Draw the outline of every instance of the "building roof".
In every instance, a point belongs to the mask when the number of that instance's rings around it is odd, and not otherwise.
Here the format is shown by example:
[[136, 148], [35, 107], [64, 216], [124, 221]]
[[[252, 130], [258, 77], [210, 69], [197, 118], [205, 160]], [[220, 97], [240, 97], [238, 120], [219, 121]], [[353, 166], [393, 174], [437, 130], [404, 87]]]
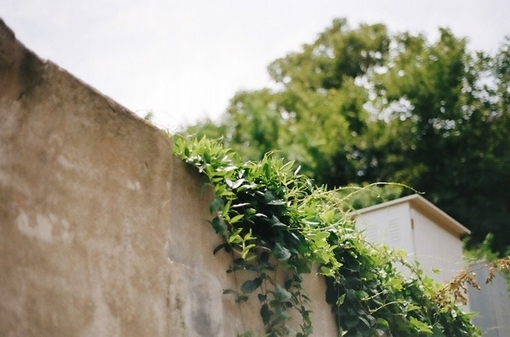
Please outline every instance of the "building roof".
[[415, 209], [451, 233], [459, 237], [470, 234], [472, 232], [446, 213], [418, 194], [414, 194], [408, 196], [383, 203], [357, 210], [348, 214], [354, 217], [377, 210], [387, 208], [404, 203], [409, 203], [411, 207]]

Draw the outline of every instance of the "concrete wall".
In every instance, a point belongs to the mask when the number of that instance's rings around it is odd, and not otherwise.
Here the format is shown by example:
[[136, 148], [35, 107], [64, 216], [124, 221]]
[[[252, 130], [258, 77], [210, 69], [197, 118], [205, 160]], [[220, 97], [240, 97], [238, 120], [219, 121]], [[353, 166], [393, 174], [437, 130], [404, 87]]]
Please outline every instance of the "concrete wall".
[[[171, 143], [166, 135], [50, 62], [41, 60], [16, 40], [12, 31], [0, 19], [0, 336], [235, 336], [247, 329], [262, 333], [256, 302], [238, 307], [231, 297], [222, 295], [223, 289], [235, 287], [233, 276], [224, 272], [232, 259], [226, 254], [211, 255], [213, 248], [221, 242], [208, 223], [208, 205], [212, 197], [210, 191], [202, 193], [203, 182], [196, 172], [171, 156]], [[313, 300], [315, 336], [337, 336], [337, 331], [330, 310], [324, 299], [325, 284], [317, 275], [310, 275], [305, 286]], [[238, 275], [240, 282], [251, 275]]]

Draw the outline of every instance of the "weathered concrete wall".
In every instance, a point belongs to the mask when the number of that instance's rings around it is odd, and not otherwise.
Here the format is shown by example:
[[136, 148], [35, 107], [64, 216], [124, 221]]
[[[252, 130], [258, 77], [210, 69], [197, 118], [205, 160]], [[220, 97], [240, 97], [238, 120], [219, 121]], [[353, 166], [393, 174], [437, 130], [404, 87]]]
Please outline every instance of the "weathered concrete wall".
[[[50, 62], [43, 62], [16, 40], [14, 35], [0, 19], [0, 336], [235, 336], [246, 329], [262, 332], [257, 306], [252, 303], [239, 307], [221, 290], [234, 287], [232, 275], [224, 273], [231, 259], [227, 254], [212, 255], [212, 250], [220, 241], [207, 222], [211, 192], [202, 193], [203, 182], [195, 172], [171, 155], [171, 143], [166, 135]], [[315, 336], [337, 336], [329, 306], [324, 301], [324, 281], [314, 274], [305, 283], [313, 302]]]
[[0, 336], [163, 336], [168, 332], [167, 319], [168, 268], [166, 252], [170, 214], [172, 160], [168, 139], [117, 104], [99, 94], [50, 62], [43, 62], [20, 44], [6, 27], [0, 24], [0, 294]]

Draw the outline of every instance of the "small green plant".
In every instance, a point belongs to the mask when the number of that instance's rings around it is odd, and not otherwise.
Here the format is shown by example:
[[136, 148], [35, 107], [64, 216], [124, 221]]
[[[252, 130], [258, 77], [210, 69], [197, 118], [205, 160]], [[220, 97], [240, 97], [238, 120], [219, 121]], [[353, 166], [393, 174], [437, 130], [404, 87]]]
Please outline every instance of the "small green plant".
[[[207, 176], [215, 191], [215, 198], [209, 207], [213, 217], [211, 224], [215, 231], [224, 238], [224, 242], [214, 249], [214, 254], [223, 251], [232, 254], [232, 265], [226, 272], [235, 274], [243, 272], [253, 276], [233, 289], [227, 289], [223, 293], [233, 296], [240, 305], [255, 295], [260, 303], [260, 317], [268, 336], [309, 336], [314, 332], [310, 315], [310, 300], [302, 286], [303, 276], [317, 267], [326, 280], [328, 287], [326, 298], [336, 317], [341, 336], [479, 336], [479, 331], [470, 323], [470, 316], [462, 312], [451, 297], [443, 296], [439, 302], [436, 295], [441, 288], [423, 274], [417, 266], [407, 264], [402, 253], [368, 244], [346, 213], [352, 193], [342, 193], [314, 185], [310, 179], [300, 173], [292, 162], [287, 163], [268, 154], [260, 162], [242, 162], [235, 153], [208, 139], [194, 140], [175, 138], [174, 154]], [[299, 332], [293, 331], [289, 325], [291, 311], [296, 311], [301, 318]], [[398, 270], [397, 265], [408, 267], [415, 277], [406, 279]], [[282, 269], [286, 277], [282, 280], [275, 275]], [[242, 336], [251, 336], [247, 330]]]

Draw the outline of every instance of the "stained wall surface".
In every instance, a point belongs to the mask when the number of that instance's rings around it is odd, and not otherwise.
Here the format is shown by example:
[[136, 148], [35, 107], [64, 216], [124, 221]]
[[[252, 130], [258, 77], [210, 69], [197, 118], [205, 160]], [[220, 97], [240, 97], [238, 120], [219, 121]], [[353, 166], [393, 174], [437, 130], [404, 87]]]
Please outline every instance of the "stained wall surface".
[[[163, 132], [149, 125], [126, 109], [50, 62], [41, 60], [16, 40], [13, 32], [0, 19], [0, 336], [234, 336], [248, 329], [262, 333], [257, 305], [249, 302], [240, 308], [232, 299], [222, 294], [223, 289], [235, 286], [235, 280], [225, 271], [231, 260], [228, 255], [212, 255], [213, 248], [221, 242], [207, 222], [210, 218], [208, 205], [212, 197], [210, 191], [203, 191], [203, 180], [196, 172], [172, 156], [170, 139]], [[313, 300], [315, 336], [337, 336], [331, 310], [324, 300], [325, 282], [315, 274], [306, 279], [306, 288]]]

